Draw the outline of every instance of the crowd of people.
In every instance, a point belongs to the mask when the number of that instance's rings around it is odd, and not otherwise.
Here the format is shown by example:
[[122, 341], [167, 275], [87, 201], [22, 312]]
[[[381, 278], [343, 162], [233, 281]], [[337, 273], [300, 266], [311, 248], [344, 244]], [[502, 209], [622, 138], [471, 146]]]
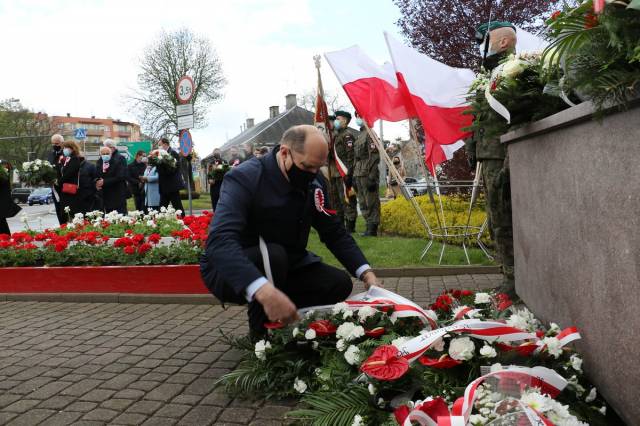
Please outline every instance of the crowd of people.
[[162, 207], [167, 207], [171, 204], [176, 210], [184, 211], [179, 192], [185, 185], [179, 167], [172, 170], [158, 170], [148, 158], [157, 157], [164, 151], [172, 156], [178, 165], [179, 155], [171, 147], [167, 138], [161, 138], [156, 149], [148, 153], [141, 150], [135, 153], [134, 161], [128, 165], [126, 159], [118, 150], [116, 142], [110, 139], [105, 140], [99, 151], [100, 156], [95, 164], [83, 157], [76, 142], [69, 140], [65, 141], [62, 135], [56, 134], [51, 137], [52, 148], [47, 158], [57, 171], [57, 178], [52, 188], [56, 213], [60, 224], [66, 223], [78, 213], [85, 213], [96, 210], [101, 210], [107, 213], [113, 211], [127, 215], [127, 198], [133, 198], [136, 210], [141, 211], [157, 210]]

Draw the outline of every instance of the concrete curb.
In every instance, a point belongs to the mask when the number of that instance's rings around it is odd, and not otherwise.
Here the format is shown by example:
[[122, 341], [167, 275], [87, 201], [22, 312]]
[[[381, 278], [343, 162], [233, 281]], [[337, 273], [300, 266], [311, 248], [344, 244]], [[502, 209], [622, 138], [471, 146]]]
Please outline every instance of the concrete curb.
[[[143, 304], [190, 304], [195, 305], [200, 304], [219, 305], [220, 301], [210, 294], [148, 294], [126, 293], [0, 293], [0, 302], [22, 301], [27, 302], [63, 302], [86, 303], [120, 303]], [[381, 278], [400, 277], [417, 277], [490, 274], [500, 274], [500, 268], [496, 266], [457, 266], [453, 267], [398, 268], [389, 268], [375, 269], [376, 275]]]

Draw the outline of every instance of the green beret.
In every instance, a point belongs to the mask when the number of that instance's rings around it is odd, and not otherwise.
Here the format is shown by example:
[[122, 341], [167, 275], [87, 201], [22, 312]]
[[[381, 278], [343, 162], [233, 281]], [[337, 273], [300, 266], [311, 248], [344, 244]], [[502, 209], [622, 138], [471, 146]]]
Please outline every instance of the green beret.
[[328, 115], [328, 119], [331, 121], [335, 120], [336, 118], [336, 116], [334, 115]]
[[482, 43], [485, 37], [486, 33], [494, 30], [500, 28], [511, 28], [516, 32], [516, 27], [511, 23], [507, 21], [493, 21], [485, 23], [479, 25], [476, 29], [475, 38], [478, 43]]
[[339, 110], [340, 111], [335, 111], [334, 115], [337, 117], [340, 116], [344, 117], [349, 121], [351, 120], [352, 116], [350, 113], [345, 111]]

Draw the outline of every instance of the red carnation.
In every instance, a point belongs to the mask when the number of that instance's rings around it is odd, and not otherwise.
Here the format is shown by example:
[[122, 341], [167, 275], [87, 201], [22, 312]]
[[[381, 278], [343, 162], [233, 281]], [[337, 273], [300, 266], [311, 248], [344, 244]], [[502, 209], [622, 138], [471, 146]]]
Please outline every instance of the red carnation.
[[324, 319], [320, 320], [316, 320], [309, 324], [308, 328], [313, 329], [316, 333], [316, 335], [320, 337], [332, 335], [336, 333], [337, 327], [327, 320]]
[[461, 364], [462, 362], [451, 358], [447, 355], [444, 355], [439, 358], [430, 358], [426, 356], [423, 356], [418, 359], [419, 362], [425, 366], [440, 369], [447, 369], [452, 368]]
[[369, 358], [363, 362], [360, 369], [364, 373], [371, 377], [381, 380], [389, 381], [398, 379], [404, 375], [409, 370], [409, 363], [404, 357], [399, 356], [398, 349], [392, 345], [384, 345], [377, 348]]
[[152, 247], [151, 244], [147, 243], [144, 243], [139, 246], [138, 251], [139, 254], [144, 254], [149, 251]]
[[130, 245], [129, 245], [124, 248], [124, 252], [129, 255], [132, 255], [136, 253], [136, 248]]
[[503, 311], [505, 310], [512, 305], [512, 302], [507, 294], [503, 293], [500, 293], [496, 295], [497, 308], [498, 311]]
[[365, 330], [365, 335], [369, 337], [375, 338], [381, 336], [385, 333], [385, 331], [384, 327], [377, 327], [370, 330]]

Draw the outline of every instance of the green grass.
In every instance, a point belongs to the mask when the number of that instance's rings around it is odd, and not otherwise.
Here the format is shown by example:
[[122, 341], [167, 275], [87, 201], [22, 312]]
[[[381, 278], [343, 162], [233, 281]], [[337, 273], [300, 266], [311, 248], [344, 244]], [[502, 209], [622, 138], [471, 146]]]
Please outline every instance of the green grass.
[[[427, 244], [427, 239], [386, 236], [370, 237], [361, 237], [360, 233], [364, 232], [364, 224], [362, 218], [359, 218], [357, 224], [357, 233], [352, 234], [372, 266], [377, 268], [406, 267], [437, 266], [441, 247], [439, 243], [434, 243], [424, 260], [420, 262], [420, 256]], [[309, 240], [308, 249], [322, 257], [326, 263], [336, 266], [341, 266], [325, 245], [320, 242], [317, 232], [312, 230]], [[443, 258], [442, 265], [467, 265], [465, 256], [461, 247], [455, 246], [446, 246]], [[495, 263], [487, 258], [478, 247], [468, 249], [471, 265], [494, 265]]]
[[[206, 192], [201, 192], [199, 199], [192, 199], [193, 210], [211, 210], [211, 203], [210, 194]], [[133, 198], [129, 198], [127, 201], [127, 210], [131, 211], [135, 210], [135, 206]], [[182, 202], [187, 214], [189, 210], [188, 200], [183, 198]]]

